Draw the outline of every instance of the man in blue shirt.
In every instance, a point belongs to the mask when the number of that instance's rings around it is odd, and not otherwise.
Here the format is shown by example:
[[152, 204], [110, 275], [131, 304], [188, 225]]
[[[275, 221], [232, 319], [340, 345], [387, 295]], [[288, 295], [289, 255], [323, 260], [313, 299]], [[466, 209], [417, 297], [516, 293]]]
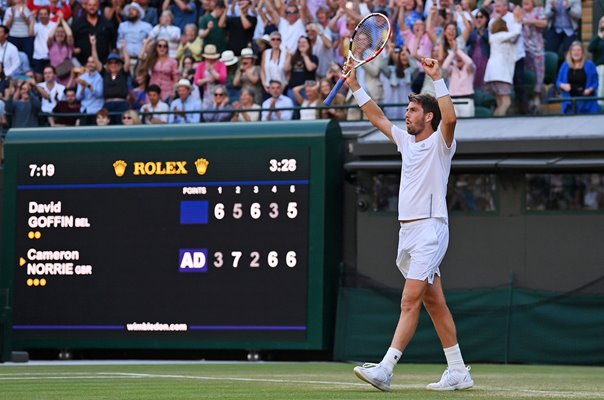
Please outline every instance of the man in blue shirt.
[[102, 108], [104, 103], [103, 88], [103, 78], [96, 68], [96, 64], [92, 56], [88, 58], [84, 71], [80, 70], [75, 78], [78, 85], [77, 88], [76, 98], [81, 102], [81, 113], [94, 114]]
[[[172, 123], [200, 123], [200, 113], [202, 106], [201, 101], [191, 97], [191, 92], [192, 84], [186, 79], [181, 79], [176, 85], [176, 90], [179, 97], [173, 100], [170, 106], [170, 111], [177, 112], [181, 112], [179, 113], [171, 114], [169, 122]], [[185, 111], [198, 111], [193, 113], [188, 113]]]
[[121, 49], [123, 40], [125, 40], [127, 50], [131, 59], [137, 59], [142, 48], [143, 42], [153, 28], [151, 24], [142, 20], [145, 13], [142, 7], [137, 3], [127, 4], [124, 10], [125, 21], [120, 23], [118, 30], [117, 48]]

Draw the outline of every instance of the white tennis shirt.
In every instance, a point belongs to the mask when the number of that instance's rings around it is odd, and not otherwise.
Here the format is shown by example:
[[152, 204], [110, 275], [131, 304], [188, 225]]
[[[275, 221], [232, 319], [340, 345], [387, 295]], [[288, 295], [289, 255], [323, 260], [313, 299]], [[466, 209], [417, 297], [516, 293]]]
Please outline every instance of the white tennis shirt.
[[448, 218], [448, 212], [446, 202], [447, 184], [451, 165], [451, 161], [456, 149], [456, 143], [454, 139], [451, 147], [447, 147], [445, 140], [439, 127], [428, 139], [415, 143], [415, 136], [409, 134], [393, 124], [391, 132], [402, 158], [401, 178], [399, 191], [398, 216], [400, 221], [434, 217]]

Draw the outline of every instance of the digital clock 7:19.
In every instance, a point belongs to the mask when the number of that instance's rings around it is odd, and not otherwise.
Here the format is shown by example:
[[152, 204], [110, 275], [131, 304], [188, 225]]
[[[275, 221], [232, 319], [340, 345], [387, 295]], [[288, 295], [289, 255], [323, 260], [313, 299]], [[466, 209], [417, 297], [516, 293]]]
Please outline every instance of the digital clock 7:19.
[[296, 159], [283, 159], [279, 160], [275, 159], [271, 159], [269, 162], [269, 172], [295, 172], [297, 167]]
[[48, 177], [53, 176], [55, 173], [55, 168], [54, 164], [42, 164], [41, 165], [35, 164], [29, 164], [30, 173], [30, 177]]

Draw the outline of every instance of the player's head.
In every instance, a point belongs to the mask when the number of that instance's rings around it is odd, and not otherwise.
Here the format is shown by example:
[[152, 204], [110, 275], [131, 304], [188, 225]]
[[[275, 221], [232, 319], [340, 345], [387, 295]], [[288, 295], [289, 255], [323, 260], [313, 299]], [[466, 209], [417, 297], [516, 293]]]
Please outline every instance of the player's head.
[[433, 131], [437, 129], [441, 119], [441, 114], [437, 99], [433, 96], [428, 94], [411, 94], [409, 97], [409, 103], [407, 110], [406, 124], [408, 133], [414, 135], [420, 134], [424, 129], [426, 124], [429, 123]]

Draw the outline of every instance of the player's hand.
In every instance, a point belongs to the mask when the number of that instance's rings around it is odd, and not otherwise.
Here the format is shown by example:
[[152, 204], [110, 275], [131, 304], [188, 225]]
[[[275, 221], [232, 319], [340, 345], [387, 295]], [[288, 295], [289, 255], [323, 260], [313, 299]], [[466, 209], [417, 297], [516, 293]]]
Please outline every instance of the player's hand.
[[434, 81], [442, 78], [440, 71], [440, 66], [438, 60], [430, 58], [422, 58], [421, 63], [427, 75]]
[[342, 76], [346, 76], [347, 73], [349, 73], [348, 77], [346, 79], [346, 83], [349, 88], [353, 91], [359, 90], [360, 86], [357, 80], [356, 74], [356, 70], [354, 67], [354, 61], [350, 59], [349, 59], [344, 66], [344, 68], [342, 72]]

